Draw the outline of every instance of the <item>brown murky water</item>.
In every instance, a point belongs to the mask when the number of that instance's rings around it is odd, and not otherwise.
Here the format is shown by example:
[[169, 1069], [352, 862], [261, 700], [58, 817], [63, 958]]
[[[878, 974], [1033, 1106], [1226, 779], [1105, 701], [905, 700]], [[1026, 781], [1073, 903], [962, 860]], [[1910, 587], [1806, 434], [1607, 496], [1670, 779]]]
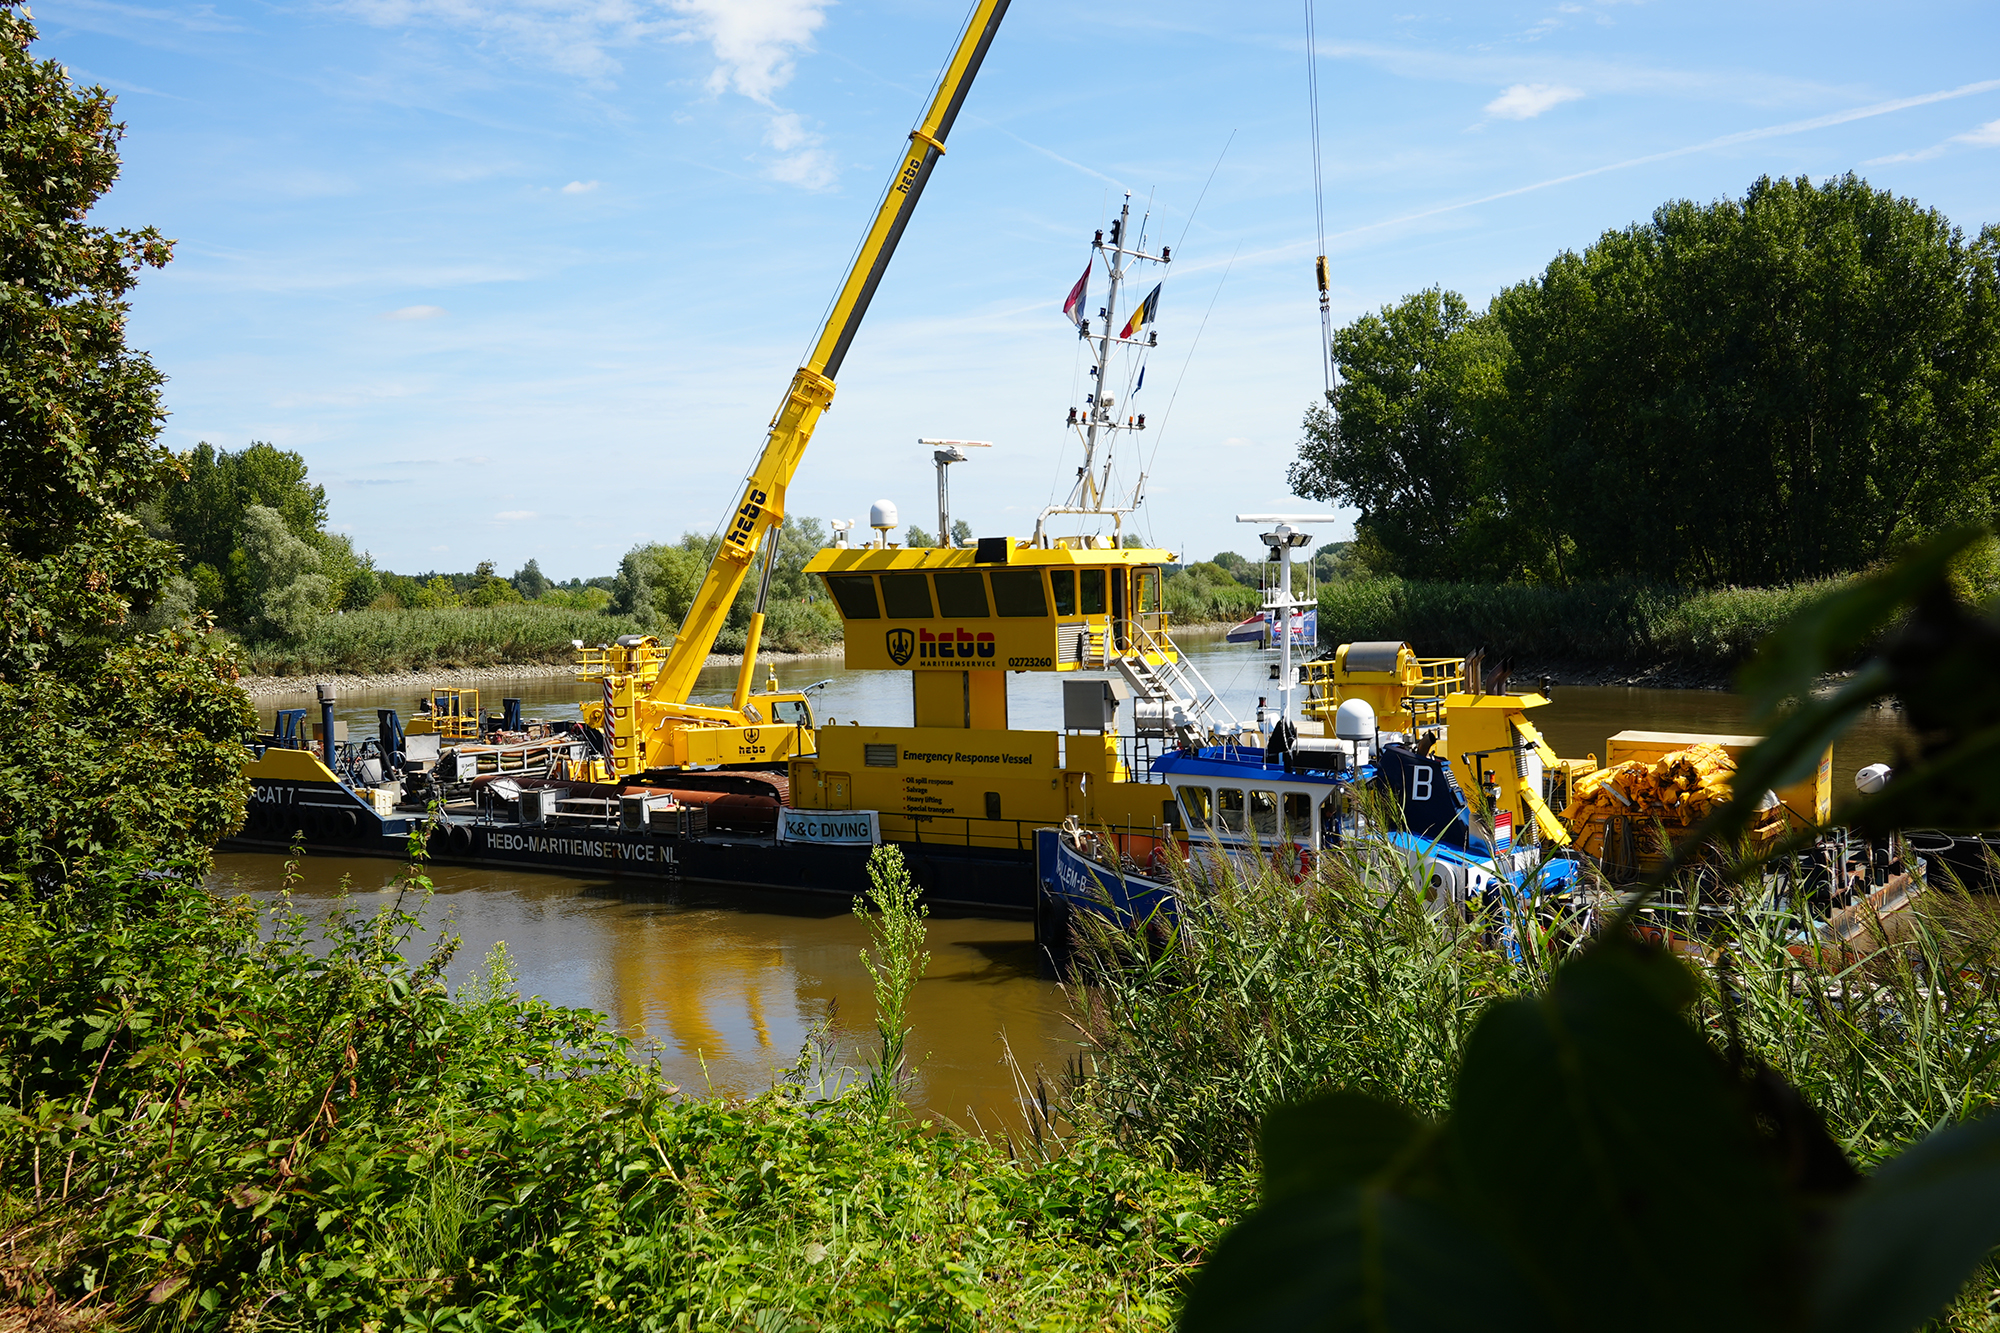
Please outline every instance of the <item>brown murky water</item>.
[[[637, 885], [555, 875], [438, 867], [426, 924], [458, 933], [464, 940], [452, 971], [455, 984], [473, 973], [496, 941], [505, 941], [524, 993], [604, 1012], [617, 1029], [658, 1043], [666, 1075], [690, 1091], [755, 1093], [797, 1060], [812, 1025], [832, 1012], [835, 1066], [859, 1067], [872, 1034], [872, 996], [858, 956], [866, 931], [852, 915], [790, 900], [628, 899]], [[916, 1096], [929, 1109], [964, 1124], [1010, 1118], [1016, 1082], [1002, 1058], [1009, 1046], [1023, 1068], [1058, 1068], [1076, 1048], [1059, 987], [1038, 975], [1028, 923], [961, 918], [932, 920], [931, 963], [913, 998], [911, 1053], [920, 1058]], [[1534, 718], [1559, 754], [1603, 756], [1608, 735], [1623, 729], [1736, 733], [1746, 730], [1743, 700], [1721, 692], [1565, 687]], [[909, 683], [898, 674], [848, 672], [832, 659], [782, 665], [778, 675], [787, 688], [827, 679], [816, 710], [824, 718], [906, 726], [910, 719]], [[389, 900], [397, 867], [363, 858], [311, 858], [292, 901], [311, 916], [335, 907], [345, 879], [356, 906], [371, 908]], [[1190, 655], [1239, 718], [1253, 716], [1259, 693], [1271, 693], [1267, 654], [1224, 644], [1213, 634], [1185, 636]], [[530, 717], [571, 717], [586, 688], [563, 677], [483, 682], [481, 704], [496, 712], [502, 697], [519, 697]], [[1865, 714], [1836, 748], [1837, 796], [1864, 763], [1892, 759], [1899, 728], [1896, 713]], [[283, 865], [275, 855], [227, 854], [218, 858], [216, 887], [275, 898]], [[1009, 713], [1017, 728], [1058, 728], [1061, 691], [1054, 681], [1015, 676]], [[376, 707], [396, 707], [408, 718], [418, 692], [406, 689], [344, 696], [336, 714], [372, 733]], [[703, 672], [697, 696], [726, 696], [735, 681], [733, 667]], [[305, 697], [257, 701], [265, 718], [278, 706], [318, 708]]]

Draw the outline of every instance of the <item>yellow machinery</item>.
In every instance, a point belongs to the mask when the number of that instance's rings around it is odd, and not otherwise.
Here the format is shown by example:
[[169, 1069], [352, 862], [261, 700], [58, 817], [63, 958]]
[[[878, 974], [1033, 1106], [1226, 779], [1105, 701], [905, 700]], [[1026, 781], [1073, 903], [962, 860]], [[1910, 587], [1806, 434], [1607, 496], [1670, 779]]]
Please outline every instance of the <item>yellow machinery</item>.
[[1385, 728], [1411, 730], [1441, 723], [1443, 702], [1449, 694], [1463, 689], [1465, 658], [1419, 658], [1407, 643], [1382, 641], [1342, 644], [1332, 659], [1307, 663], [1302, 670], [1309, 697], [1301, 709], [1304, 716], [1330, 726], [1340, 703], [1356, 697], [1368, 703]]
[[[878, 810], [884, 839], [1027, 849], [1035, 828], [1069, 819], [1143, 840], [1165, 837], [1172, 792], [1163, 783], [1134, 781], [1120, 745], [1156, 736], [1163, 751], [1189, 723], [1169, 700], [1197, 697], [1180, 668], [1160, 605], [1160, 566], [1172, 557], [1160, 549], [1102, 547], [1071, 539], [1040, 547], [1010, 538], [988, 538], [969, 548], [832, 547], [821, 551], [806, 568], [823, 579], [844, 623], [846, 664], [851, 669], [904, 670], [911, 674], [912, 727], [835, 726], [818, 732], [818, 754], [791, 765], [791, 802], [796, 808]], [[1063, 732], [1009, 728], [1008, 679], [1018, 673], [1108, 672], [1124, 679], [1071, 681], [1065, 688]]]
[[[808, 359], [798, 370], [770, 426], [764, 450], [747, 476], [741, 501], [727, 518], [717, 552], [670, 649], [650, 639], [623, 640], [595, 663], [581, 663], [583, 679], [604, 681], [605, 698], [584, 704], [585, 720], [607, 728], [610, 758], [592, 765], [597, 775], [612, 779], [651, 768], [774, 762], [816, 749], [810, 709], [803, 695], [750, 694], [787, 488], [820, 418], [832, 402], [838, 370], [928, 179], [1005, 12], [1009, 0], [979, 0], [894, 173]], [[701, 707], [688, 702], [699, 673], [760, 549], [765, 564], [733, 700], [728, 707]]]
[[1559, 759], [1527, 716], [1529, 710], [1549, 703], [1541, 694], [1491, 694], [1468, 692], [1464, 658], [1419, 658], [1406, 642], [1380, 641], [1343, 644], [1331, 660], [1308, 663], [1303, 671], [1310, 693], [1301, 711], [1308, 717], [1330, 726], [1340, 703], [1357, 698], [1370, 704], [1382, 728], [1411, 734], [1442, 730], [1443, 749], [1463, 790], [1486, 810], [1509, 813], [1517, 830], [1539, 829], [1542, 838], [1558, 846], [1570, 840], [1547, 795], [1551, 777], [1566, 792], [1569, 775], [1577, 769], [1592, 770], [1596, 764]]

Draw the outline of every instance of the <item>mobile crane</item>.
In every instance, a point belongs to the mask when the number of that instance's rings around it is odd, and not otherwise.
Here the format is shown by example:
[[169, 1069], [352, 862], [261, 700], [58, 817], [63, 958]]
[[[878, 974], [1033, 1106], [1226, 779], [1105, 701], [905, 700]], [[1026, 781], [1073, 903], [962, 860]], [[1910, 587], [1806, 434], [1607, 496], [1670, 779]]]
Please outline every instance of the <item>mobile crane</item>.
[[[1010, 1], [979, 0], [899, 163], [807, 361], [796, 372], [715, 552], [699, 589], [670, 647], [647, 636], [632, 636], [580, 660], [584, 679], [603, 679], [603, 699], [584, 704], [585, 719], [604, 731], [606, 758], [592, 766], [607, 781], [653, 769], [776, 764], [817, 752], [810, 703], [803, 692], [751, 692], [788, 485], [835, 390], [835, 377], [936, 162]], [[763, 556], [761, 579], [733, 698], [727, 708], [690, 704], [694, 683], [758, 554]]]

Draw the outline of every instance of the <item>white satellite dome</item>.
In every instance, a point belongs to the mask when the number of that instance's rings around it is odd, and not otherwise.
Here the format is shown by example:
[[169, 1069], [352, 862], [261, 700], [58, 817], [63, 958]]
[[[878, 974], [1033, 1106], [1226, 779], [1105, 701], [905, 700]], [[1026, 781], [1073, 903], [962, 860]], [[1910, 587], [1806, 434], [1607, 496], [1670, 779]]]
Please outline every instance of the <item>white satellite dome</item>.
[[1335, 734], [1337, 739], [1353, 741], [1374, 741], [1377, 731], [1377, 721], [1375, 712], [1370, 704], [1361, 698], [1344, 700], [1338, 707], [1335, 716]]
[[1878, 763], [1863, 767], [1856, 772], [1855, 783], [1858, 791], [1866, 796], [1880, 792], [1890, 779], [1892, 771], [1889, 765]]
[[899, 525], [898, 511], [894, 501], [882, 499], [873, 503], [870, 508], [869, 527], [876, 529], [893, 529]]

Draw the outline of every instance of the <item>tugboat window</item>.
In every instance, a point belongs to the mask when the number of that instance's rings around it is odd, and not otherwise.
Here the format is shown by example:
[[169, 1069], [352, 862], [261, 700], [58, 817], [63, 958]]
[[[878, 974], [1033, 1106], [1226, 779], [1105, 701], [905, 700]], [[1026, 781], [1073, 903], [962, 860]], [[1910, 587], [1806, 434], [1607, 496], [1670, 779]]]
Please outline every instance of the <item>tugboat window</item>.
[[1188, 829], [1196, 831], [1206, 831], [1212, 822], [1212, 797], [1207, 787], [1186, 786], [1178, 789]]
[[930, 589], [926, 576], [920, 573], [882, 574], [881, 587], [884, 609], [889, 619], [931, 619], [933, 615]]
[[939, 616], [946, 618], [960, 619], [989, 618], [989, 612], [984, 574], [974, 571], [939, 572], [935, 576]]
[[1218, 822], [1221, 832], [1239, 834], [1245, 832], [1245, 817], [1244, 796], [1242, 790], [1227, 788], [1217, 788], [1215, 792]]
[[872, 575], [825, 575], [828, 588], [845, 619], [881, 619], [876, 599], [875, 584]]
[[1300, 841], [1310, 841], [1312, 833], [1312, 812], [1310, 796], [1302, 793], [1288, 793], [1283, 797], [1284, 809], [1285, 834], [1287, 838]]
[[1260, 838], [1276, 838], [1278, 823], [1278, 802], [1276, 793], [1258, 790], [1250, 793], [1251, 822], [1254, 831]]
[[990, 574], [995, 610], [1000, 617], [1046, 618], [1049, 613], [1040, 570], [995, 571]]
[[1055, 603], [1055, 615], [1060, 616], [1071, 616], [1076, 614], [1076, 571], [1066, 570], [1051, 571], [1050, 577]]
[[1086, 615], [1104, 615], [1106, 610], [1105, 572], [1101, 569], [1080, 571], [1082, 613]]

